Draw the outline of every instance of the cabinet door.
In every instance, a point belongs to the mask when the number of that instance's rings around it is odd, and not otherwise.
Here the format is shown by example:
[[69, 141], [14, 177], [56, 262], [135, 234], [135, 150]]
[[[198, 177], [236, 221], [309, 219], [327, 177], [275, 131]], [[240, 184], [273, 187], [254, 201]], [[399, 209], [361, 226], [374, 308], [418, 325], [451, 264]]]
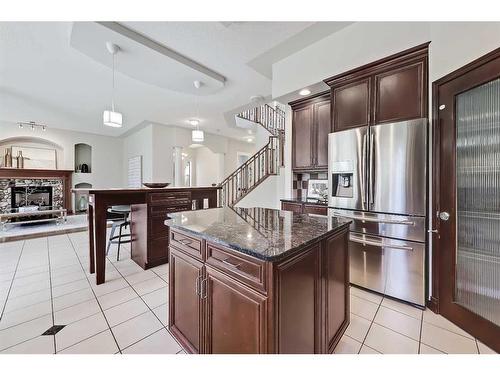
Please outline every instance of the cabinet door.
[[327, 169], [328, 165], [328, 135], [331, 131], [331, 109], [330, 100], [314, 104], [315, 124], [314, 131], [316, 140], [315, 145], [315, 167]]
[[427, 97], [426, 93], [427, 87], [425, 83], [424, 74], [426, 70], [424, 65], [426, 61], [419, 61], [419, 62], [390, 70], [390, 71], [375, 75], [375, 90], [374, 123], [394, 122], [411, 119], [425, 117], [427, 116]]
[[332, 95], [333, 131], [340, 131], [352, 128], [367, 126], [370, 121], [370, 78], [364, 78], [354, 82], [332, 88]]
[[206, 270], [207, 280], [203, 290], [206, 306], [206, 352], [217, 354], [252, 354], [267, 353], [267, 326], [266, 322], [267, 310], [266, 297], [207, 265]]
[[182, 344], [189, 351], [193, 353], [198, 353], [202, 352], [202, 301], [198, 293], [202, 276], [203, 264], [196, 260], [171, 247], [170, 252], [169, 296], [169, 329], [172, 333]]
[[313, 143], [312, 131], [313, 123], [313, 106], [309, 106], [294, 110], [293, 116], [292, 133], [292, 144], [293, 148], [292, 153], [292, 165], [294, 169], [307, 169], [312, 167], [313, 163], [312, 157]]
[[348, 239], [346, 231], [344, 234], [326, 239], [324, 243], [322, 260], [323, 258], [325, 286], [325, 314], [324, 322], [326, 329], [326, 340], [325, 344], [328, 352], [332, 352], [342, 335], [345, 328], [349, 321], [349, 282]]

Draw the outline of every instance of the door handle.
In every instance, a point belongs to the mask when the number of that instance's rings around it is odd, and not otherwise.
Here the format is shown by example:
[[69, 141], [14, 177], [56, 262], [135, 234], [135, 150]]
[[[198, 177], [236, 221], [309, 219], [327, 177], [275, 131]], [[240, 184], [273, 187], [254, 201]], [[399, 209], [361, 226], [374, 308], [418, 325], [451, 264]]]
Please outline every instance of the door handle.
[[350, 215], [346, 215], [334, 213], [330, 215], [332, 216], [351, 219], [355, 220], [359, 220], [365, 222], [371, 222], [383, 224], [389, 224], [402, 225], [415, 226], [415, 221], [401, 220], [379, 219], [360, 216]]
[[370, 157], [369, 178], [369, 205], [373, 207], [374, 201], [373, 202], [374, 197], [374, 185], [375, 165], [374, 136], [370, 129]]
[[444, 211], [439, 213], [439, 218], [443, 221], [448, 221], [450, 217], [450, 214], [447, 212]]
[[349, 239], [350, 241], [364, 245], [377, 246], [375, 247], [388, 248], [397, 249], [402, 250], [411, 251], [415, 250], [412, 247], [400, 245], [396, 245], [384, 244], [383, 242], [373, 241], [358, 239], [354, 237], [350, 237]]
[[367, 198], [367, 194], [365, 180], [367, 169], [367, 135], [365, 134], [363, 135], [362, 146], [362, 151], [361, 178], [361, 182], [360, 184], [362, 200], [362, 205], [365, 206]]

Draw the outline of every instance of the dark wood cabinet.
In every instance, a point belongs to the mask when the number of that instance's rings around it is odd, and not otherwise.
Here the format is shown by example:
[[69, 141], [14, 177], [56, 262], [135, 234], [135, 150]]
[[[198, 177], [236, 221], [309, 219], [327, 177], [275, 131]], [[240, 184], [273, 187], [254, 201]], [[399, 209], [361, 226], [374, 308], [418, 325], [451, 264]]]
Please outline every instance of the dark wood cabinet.
[[277, 293], [280, 297], [277, 314], [281, 315], [278, 325], [278, 352], [296, 354], [321, 353], [321, 335], [317, 334], [320, 330], [321, 303], [320, 286], [320, 244], [318, 243], [298, 255], [277, 265], [275, 274]]
[[[324, 323], [326, 326], [326, 344], [331, 352], [339, 339], [338, 335], [339, 329], [344, 323], [340, 317], [344, 314], [349, 315], [350, 311], [349, 296], [349, 269], [348, 265], [349, 261], [347, 253], [336, 252], [332, 252], [325, 250], [331, 248], [348, 247], [347, 237], [337, 237], [327, 239], [322, 255], [322, 260], [324, 268], [323, 274], [325, 275], [325, 286], [326, 314], [324, 317]], [[340, 299], [337, 297], [345, 292], [346, 299]]]
[[206, 352], [214, 354], [263, 354], [267, 352], [267, 335], [266, 331], [267, 297], [247, 287], [243, 284], [209, 266], [206, 266], [206, 320]]
[[328, 163], [328, 135], [331, 131], [330, 95], [328, 91], [308, 98], [300, 100], [290, 103], [293, 109], [292, 130], [292, 167], [296, 170], [323, 170], [327, 169]]
[[[331, 353], [349, 324], [348, 255], [348, 225], [330, 233], [326, 238], [310, 244], [305, 248], [276, 261], [265, 261], [185, 233], [177, 229], [171, 229], [169, 289], [169, 329], [188, 353], [236, 353], [240, 354], [287, 353]], [[172, 237], [197, 239], [201, 246], [201, 257], [186, 246], [178, 247]]]
[[315, 167], [319, 169], [328, 169], [328, 134], [332, 132], [331, 125], [331, 104], [329, 99], [315, 104], [314, 106], [315, 122]]
[[331, 86], [332, 106], [332, 125], [333, 131], [340, 131], [352, 128], [400, 121], [424, 117], [428, 117], [428, 101], [427, 97], [428, 87], [428, 43], [426, 43], [327, 79], [324, 82]]
[[185, 348], [194, 353], [202, 352], [203, 332], [202, 325], [203, 317], [202, 313], [203, 309], [203, 303], [199, 296], [200, 284], [203, 274], [203, 263], [187, 255], [171, 246], [170, 256], [169, 277], [169, 328]]
[[299, 213], [313, 214], [320, 215], [327, 215], [328, 209], [327, 205], [314, 204], [310, 203], [310, 204], [303, 202], [297, 202], [281, 201], [281, 210], [287, 211], [291, 211]]
[[426, 110], [427, 104], [424, 100], [426, 96], [424, 85], [424, 73], [426, 70], [426, 62], [424, 58], [412, 64], [405, 64], [401, 67], [397, 67], [388, 71], [374, 75], [374, 85], [375, 89], [374, 98], [374, 124], [399, 121], [417, 118], [426, 117]]
[[371, 85], [371, 78], [362, 78], [352, 82], [344, 83], [332, 88], [332, 108], [333, 130], [340, 131], [363, 126], [367, 126], [370, 122]]
[[312, 105], [307, 107], [298, 109], [293, 111], [293, 128], [292, 132], [293, 144], [293, 161], [292, 159], [293, 168], [297, 169], [304, 168], [310, 168], [313, 162], [313, 138], [312, 140], [313, 132], [313, 109]]
[[[132, 259], [144, 269], [167, 263], [169, 258], [169, 229], [164, 223], [169, 213], [183, 211], [188, 211], [192, 209], [192, 202], [196, 200], [198, 209], [203, 207], [203, 199], [209, 199], [209, 207], [217, 207], [217, 189], [196, 188], [191, 190], [183, 189], [174, 190], [167, 192], [149, 192], [145, 203], [131, 205], [131, 232], [133, 240], [131, 247], [131, 251]], [[177, 242], [177, 247], [184, 247], [191, 248], [195, 251], [201, 252], [199, 243], [196, 249], [196, 240], [186, 237], [177, 241], [177, 237], [173, 240]]]
[[281, 209], [285, 211], [290, 211], [299, 213], [303, 213], [303, 204], [301, 203], [283, 202], [281, 202]]

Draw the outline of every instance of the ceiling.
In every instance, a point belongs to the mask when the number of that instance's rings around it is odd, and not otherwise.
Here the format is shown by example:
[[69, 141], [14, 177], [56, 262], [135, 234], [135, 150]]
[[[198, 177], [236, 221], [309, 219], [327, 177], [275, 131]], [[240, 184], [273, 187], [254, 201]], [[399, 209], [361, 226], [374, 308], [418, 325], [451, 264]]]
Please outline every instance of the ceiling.
[[[93, 23], [89, 25], [66, 22], [0, 22], [0, 120], [15, 124], [19, 121], [36, 121], [52, 127], [115, 136], [127, 134], [135, 127], [146, 122], [189, 127], [189, 118], [200, 118], [200, 129], [239, 139], [249, 136], [246, 131], [227, 124], [224, 114], [250, 103], [250, 96], [259, 95], [266, 97], [271, 94], [271, 80], [269, 74], [273, 63], [305, 47], [304, 42], [311, 43], [348, 25], [341, 22], [322, 23], [300, 22], [124, 22], [123, 26], [182, 56], [197, 66], [224, 78], [215, 90], [198, 95], [169, 85], [169, 80], [162, 81], [165, 75], [177, 76], [176, 85], [183, 67], [176, 66], [165, 56], [153, 56], [150, 51], [142, 52], [139, 61], [132, 43], [116, 56], [115, 109], [123, 113], [124, 125], [121, 129], [108, 128], [102, 125], [102, 112], [111, 105], [111, 57], [105, 62], [105, 40], [112, 32], [84, 32], [101, 26]], [[73, 26], [78, 31], [79, 49], [71, 43]], [[190, 70], [186, 76], [186, 87], [191, 87], [191, 80], [197, 73]], [[143, 65], [143, 70], [154, 70], [151, 74], [146, 74], [137, 69], [137, 64]], [[200, 80], [210, 80], [201, 73]], [[127, 67], [133, 65], [133, 75]], [[159, 77], [157, 85], [153, 77]]]

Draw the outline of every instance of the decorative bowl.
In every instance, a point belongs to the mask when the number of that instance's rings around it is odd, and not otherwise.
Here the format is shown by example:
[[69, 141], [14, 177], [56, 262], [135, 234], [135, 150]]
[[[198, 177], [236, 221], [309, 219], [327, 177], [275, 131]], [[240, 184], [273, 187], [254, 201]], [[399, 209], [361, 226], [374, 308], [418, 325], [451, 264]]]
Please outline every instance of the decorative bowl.
[[167, 182], [168, 183], [143, 183], [143, 185], [149, 188], [164, 188], [171, 184]]

